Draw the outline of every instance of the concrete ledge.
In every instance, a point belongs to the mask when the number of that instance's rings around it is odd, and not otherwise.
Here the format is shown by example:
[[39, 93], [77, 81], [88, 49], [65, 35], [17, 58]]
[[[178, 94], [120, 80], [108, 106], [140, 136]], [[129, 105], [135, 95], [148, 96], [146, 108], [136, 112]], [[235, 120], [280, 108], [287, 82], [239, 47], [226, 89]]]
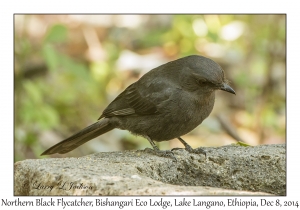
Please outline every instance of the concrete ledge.
[[267, 195], [271, 194], [280, 195], [286, 195], [286, 151], [285, 145], [267, 145], [251, 147], [234, 146], [230, 145], [216, 148], [203, 148], [207, 155], [190, 154], [183, 149], [174, 151], [177, 162], [169, 158], [158, 157], [144, 151], [130, 151], [99, 153], [77, 158], [53, 158], [33, 160], [26, 160], [15, 163], [14, 190], [14, 195]]

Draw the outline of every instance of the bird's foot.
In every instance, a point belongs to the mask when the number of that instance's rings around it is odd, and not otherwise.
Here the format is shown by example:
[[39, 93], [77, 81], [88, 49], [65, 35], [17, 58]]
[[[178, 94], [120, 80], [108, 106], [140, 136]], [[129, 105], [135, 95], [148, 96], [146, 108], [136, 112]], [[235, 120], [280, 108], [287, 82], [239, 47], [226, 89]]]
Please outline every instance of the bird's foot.
[[206, 159], [206, 153], [204, 149], [203, 151], [203, 149], [199, 147], [200, 148], [192, 149], [191, 147], [191, 150], [188, 150], [186, 149], [188, 152], [198, 154], [203, 154], [205, 157]]
[[[194, 149], [188, 144], [180, 137], [178, 137], [178, 140], [185, 146], [185, 150], [189, 152], [190, 153], [201, 154], [205, 155], [205, 159], [206, 157], [206, 153], [202, 148], [198, 148]], [[173, 149], [177, 149], [179, 148], [175, 148]]]
[[171, 158], [172, 159], [176, 161], [177, 163], [177, 160], [173, 152], [169, 150], [158, 150], [149, 148], [145, 148], [144, 151], [158, 156], [161, 157]]
[[182, 149], [184, 149], [190, 153], [199, 154], [203, 154], [206, 158], [206, 153], [203, 149], [199, 147], [199, 148], [194, 149], [188, 145], [185, 145], [185, 148], [173, 148], [171, 151]]

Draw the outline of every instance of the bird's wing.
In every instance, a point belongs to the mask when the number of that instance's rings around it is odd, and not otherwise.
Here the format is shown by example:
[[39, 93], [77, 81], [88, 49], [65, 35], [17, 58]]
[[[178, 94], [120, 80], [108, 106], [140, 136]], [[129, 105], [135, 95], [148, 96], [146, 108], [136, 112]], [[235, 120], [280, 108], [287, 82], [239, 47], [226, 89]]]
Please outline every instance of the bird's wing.
[[148, 115], [153, 114], [157, 112], [157, 107], [154, 103], [149, 97], [141, 95], [140, 91], [135, 87], [136, 82], [135, 84], [134, 82], [133, 84], [126, 88], [115, 100], [111, 102], [108, 106], [103, 112], [99, 119], [103, 117], [122, 116], [135, 114], [144, 115]]

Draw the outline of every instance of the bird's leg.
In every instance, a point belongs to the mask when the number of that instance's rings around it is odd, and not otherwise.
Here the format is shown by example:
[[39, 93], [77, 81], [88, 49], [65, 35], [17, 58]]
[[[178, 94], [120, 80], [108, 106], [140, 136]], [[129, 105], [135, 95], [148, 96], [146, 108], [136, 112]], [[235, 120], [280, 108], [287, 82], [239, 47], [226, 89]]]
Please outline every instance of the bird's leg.
[[155, 143], [154, 143], [150, 137], [146, 136], [146, 138], [149, 142], [153, 148], [154, 150], [159, 151], [159, 149]]
[[[202, 154], [204, 154], [206, 158], [206, 153], [203, 149], [200, 148], [194, 149], [188, 144], [180, 137], [178, 137], [178, 140], [185, 146], [185, 150], [186, 150], [191, 153]], [[171, 150], [176, 150], [180, 148], [175, 148]]]
[[159, 149], [155, 144], [150, 137], [146, 136], [145, 137], [149, 142], [152, 145], [153, 149], [147, 148], [144, 150], [146, 151], [161, 157], [169, 157], [176, 160], [177, 162], [177, 160], [172, 151], [168, 150], [164, 151], [160, 150]]

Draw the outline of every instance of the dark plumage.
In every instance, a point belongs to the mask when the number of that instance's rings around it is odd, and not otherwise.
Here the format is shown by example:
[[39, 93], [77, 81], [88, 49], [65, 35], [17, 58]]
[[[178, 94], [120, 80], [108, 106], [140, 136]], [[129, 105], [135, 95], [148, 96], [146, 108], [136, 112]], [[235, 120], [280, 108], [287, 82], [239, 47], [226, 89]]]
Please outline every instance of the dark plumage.
[[222, 69], [217, 63], [212, 60], [202, 56], [192, 55], [165, 64], [153, 69], [140, 78], [139, 80], [128, 87], [108, 105], [100, 117], [99, 121], [85, 128], [79, 132], [48, 149], [41, 155], [47, 155], [57, 153], [66, 153], [76, 148], [86, 142], [94, 138], [115, 128], [127, 130], [135, 134], [143, 136], [147, 138], [157, 153], [163, 152], [158, 150], [153, 141], [164, 141], [178, 138], [185, 146], [188, 151], [193, 152], [195, 151], [179, 137], [189, 132], [199, 125], [211, 112], [213, 108], [215, 99], [215, 90], [223, 90], [235, 94], [234, 90], [228, 85]]

